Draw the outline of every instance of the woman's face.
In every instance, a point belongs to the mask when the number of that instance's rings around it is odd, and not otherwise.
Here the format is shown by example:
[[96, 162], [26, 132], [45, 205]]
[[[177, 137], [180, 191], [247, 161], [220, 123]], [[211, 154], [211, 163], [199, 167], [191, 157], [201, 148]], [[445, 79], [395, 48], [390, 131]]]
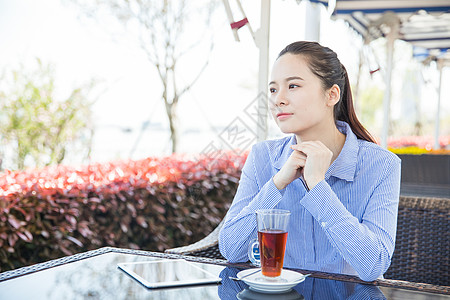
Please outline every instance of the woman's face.
[[302, 55], [296, 55], [287, 53], [277, 59], [273, 67], [269, 86], [270, 96], [270, 105], [272, 114], [277, 124], [283, 133], [293, 133], [305, 139], [317, 138], [317, 134], [326, 130], [332, 120], [334, 125], [333, 112], [333, 106], [329, 104], [327, 94], [323, 88], [320, 79], [315, 75], [311, 71]]

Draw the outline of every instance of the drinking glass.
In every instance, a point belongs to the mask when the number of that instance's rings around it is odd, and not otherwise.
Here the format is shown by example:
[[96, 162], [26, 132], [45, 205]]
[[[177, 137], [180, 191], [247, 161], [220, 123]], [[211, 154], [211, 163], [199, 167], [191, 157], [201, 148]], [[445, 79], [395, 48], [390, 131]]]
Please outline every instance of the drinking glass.
[[[280, 277], [283, 265], [288, 231], [287, 230], [289, 221], [290, 211], [277, 209], [271, 209], [269, 210], [260, 210], [256, 211], [258, 237], [258, 241], [250, 244], [249, 253], [250, 260], [254, 263], [258, 262], [258, 258], [254, 255], [259, 253], [262, 272], [263, 277], [274, 279]], [[255, 247], [257, 243], [259, 244], [259, 252]]]

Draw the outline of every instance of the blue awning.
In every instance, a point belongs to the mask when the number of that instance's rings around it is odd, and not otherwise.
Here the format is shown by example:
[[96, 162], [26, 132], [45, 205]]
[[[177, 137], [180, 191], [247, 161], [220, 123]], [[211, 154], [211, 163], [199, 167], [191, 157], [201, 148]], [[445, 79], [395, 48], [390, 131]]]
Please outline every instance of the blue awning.
[[311, 0], [311, 2], [319, 3], [323, 4], [332, 10], [332, 18], [345, 20], [349, 25], [369, 41], [386, 35], [390, 29], [386, 24], [395, 21], [400, 24], [397, 38], [408, 42], [415, 46], [431, 49], [450, 49], [450, 0], [338, 0], [334, 1], [322, 0]]

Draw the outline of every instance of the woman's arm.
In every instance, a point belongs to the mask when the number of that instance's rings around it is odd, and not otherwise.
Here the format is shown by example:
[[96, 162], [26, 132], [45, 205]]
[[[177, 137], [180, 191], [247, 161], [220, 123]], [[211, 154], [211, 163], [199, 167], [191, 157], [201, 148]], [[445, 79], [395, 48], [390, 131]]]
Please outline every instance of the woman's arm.
[[219, 234], [219, 250], [224, 257], [231, 262], [243, 262], [248, 261], [248, 248], [250, 240], [256, 238], [256, 217], [255, 212], [259, 209], [272, 209], [278, 204], [282, 197], [284, 190], [280, 191], [276, 188], [272, 180], [271, 167], [267, 152], [262, 148], [265, 147], [261, 144], [255, 146], [250, 153], [243, 168], [238, 188], [232, 204], [225, 218], [225, 222]]
[[390, 264], [395, 245], [400, 179], [400, 159], [391, 159], [384, 166], [372, 172], [382, 172], [381, 180], [370, 197], [361, 222], [347, 210], [326, 181], [320, 181], [300, 202], [313, 216], [321, 226], [331, 243], [343, 257], [357, 272], [362, 280], [371, 281], [376, 279], [385, 273]]

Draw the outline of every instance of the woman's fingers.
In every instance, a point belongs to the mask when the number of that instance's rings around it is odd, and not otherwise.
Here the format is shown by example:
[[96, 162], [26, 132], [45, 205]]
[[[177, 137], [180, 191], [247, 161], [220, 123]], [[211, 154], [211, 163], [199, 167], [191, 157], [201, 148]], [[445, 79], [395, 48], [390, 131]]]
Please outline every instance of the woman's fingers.
[[306, 161], [307, 155], [301, 151], [295, 150], [294, 151], [289, 158], [289, 160], [292, 160], [302, 165], [300, 166], [299, 164], [299, 167], [303, 167], [304, 165], [305, 159]]
[[273, 178], [275, 184], [277, 188], [282, 189], [294, 180], [303, 175], [305, 182], [311, 190], [314, 186], [325, 178], [325, 174], [330, 165], [333, 153], [321, 141], [309, 141], [290, 146], [294, 150], [282, 168]]
[[288, 159], [281, 169], [273, 178], [275, 185], [279, 190], [283, 189], [290, 183], [301, 176], [306, 162], [306, 155], [299, 151], [293, 151], [293, 152]]
[[325, 174], [330, 165], [333, 154], [331, 150], [326, 147], [322, 142], [318, 141], [307, 141], [296, 145], [292, 145], [292, 149], [296, 151], [293, 152], [303, 153], [301, 154], [307, 157], [304, 160], [303, 175], [305, 180], [307, 184], [311, 189], [318, 183], [325, 178]]
[[326, 153], [330, 153], [331, 152], [322, 142], [318, 141], [310, 141], [306, 142], [303, 142], [299, 144], [295, 145], [292, 145], [291, 148], [297, 151], [303, 152], [306, 156], [308, 153], [313, 154], [322, 152]]

